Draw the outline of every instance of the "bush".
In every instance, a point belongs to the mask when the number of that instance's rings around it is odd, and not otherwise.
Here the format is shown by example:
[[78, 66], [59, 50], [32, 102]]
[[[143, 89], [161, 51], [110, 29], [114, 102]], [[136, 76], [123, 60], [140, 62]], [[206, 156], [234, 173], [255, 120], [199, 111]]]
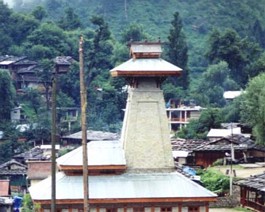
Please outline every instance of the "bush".
[[204, 187], [215, 193], [220, 194], [225, 193], [229, 191], [229, 177], [225, 176], [221, 173], [210, 169], [207, 170], [202, 172], [201, 177], [201, 181]]

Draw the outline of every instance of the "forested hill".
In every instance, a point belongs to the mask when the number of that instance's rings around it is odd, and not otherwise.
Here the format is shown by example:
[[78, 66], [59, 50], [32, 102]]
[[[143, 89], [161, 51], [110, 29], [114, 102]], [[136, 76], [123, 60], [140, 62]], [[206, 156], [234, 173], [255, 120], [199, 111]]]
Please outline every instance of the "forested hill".
[[[80, 18], [84, 26], [91, 26], [90, 18], [94, 15], [101, 15], [108, 23], [112, 33], [116, 39], [121, 38], [121, 33], [132, 23], [141, 24], [145, 32], [149, 34], [154, 39], [161, 37], [162, 40], [166, 40], [168, 35], [171, 21], [175, 12], [179, 12], [182, 19], [183, 27], [187, 40], [189, 46], [189, 50], [191, 66], [201, 66], [195, 63], [200, 63], [200, 55], [204, 53], [205, 40], [210, 32], [215, 28], [219, 29], [232, 28], [242, 37], [253, 37], [253, 30], [256, 23], [260, 22], [261, 27], [265, 29], [265, 0], [237, 0], [233, 1], [221, 0], [134, 0], [41, 0], [40, 2], [46, 9], [51, 19], [56, 20], [63, 16], [65, 9], [71, 7]], [[15, 1], [14, 10], [19, 11], [31, 11], [36, 6], [36, 0], [19, 0]]]

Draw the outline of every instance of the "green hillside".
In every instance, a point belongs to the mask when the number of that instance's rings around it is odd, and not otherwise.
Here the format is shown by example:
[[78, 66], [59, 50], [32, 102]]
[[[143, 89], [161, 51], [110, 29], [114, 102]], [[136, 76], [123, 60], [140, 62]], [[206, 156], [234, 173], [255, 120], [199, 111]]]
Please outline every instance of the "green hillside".
[[[113, 1], [107, 0], [78, 0], [74, 1], [64, 0], [42, 0], [41, 3], [48, 12], [50, 18], [57, 21], [63, 14], [65, 8], [69, 7], [73, 8], [80, 18], [84, 26], [91, 26], [89, 19], [94, 15], [101, 15], [108, 23], [112, 33], [116, 39], [120, 39], [123, 31], [132, 23], [141, 24], [146, 32], [154, 39], [160, 37], [164, 41], [167, 39], [170, 23], [175, 12], [179, 12], [183, 22], [183, 27], [189, 48], [190, 60], [190, 67], [196, 67], [205, 66], [203, 56], [205, 52], [205, 41], [209, 33], [214, 28], [222, 30], [226, 28], [231, 28], [238, 32], [243, 37], [252, 37], [252, 32], [254, 24], [258, 19], [261, 23], [262, 27], [265, 28], [265, 0], [240, 0], [235, 1], [219, 0], [129, 0], [117, 0]], [[22, 3], [16, 5], [14, 9], [18, 11], [28, 11], [36, 7], [36, 3], [32, 4], [21, 1]]]

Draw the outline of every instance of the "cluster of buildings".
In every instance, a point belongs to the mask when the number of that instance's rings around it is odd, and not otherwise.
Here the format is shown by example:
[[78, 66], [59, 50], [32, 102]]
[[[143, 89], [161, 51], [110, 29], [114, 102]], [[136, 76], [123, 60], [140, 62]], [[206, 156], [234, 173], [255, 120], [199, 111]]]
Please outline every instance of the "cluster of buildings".
[[[9, 71], [15, 83], [16, 90], [19, 92], [26, 88], [37, 88], [41, 89], [44, 83], [40, 77], [40, 75], [43, 71], [43, 69], [38, 62], [30, 60], [25, 56], [17, 57], [19, 56], [4, 55], [6, 56], [0, 56], [0, 69]], [[66, 73], [69, 69], [70, 66], [73, 62], [73, 58], [69, 56], [59, 56], [53, 59], [54, 66], [54, 70], [50, 70], [55, 73], [55, 70], [60, 74]]]
[[[121, 137], [114, 134], [88, 131], [87, 135], [89, 142], [87, 146], [88, 158], [88, 199], [90, 211], [95, 212], [181, 212], [208, 212], [210, 203], [217, 201], [217, 195], [201, 186], [191, 178], [178, 172], [175, 165], [183, 165], [206, 167], [213, 164], [216, 160], [225, 158], [226, 153], [231, 151], [231, 144], [233, 144], [235, 158], [244, 160], [246, 162], [254, 158], [264, 160], [265, 154], [265, 149], [255, 144], [252, 140], [241, 135], [235, 135], [217, 138], [209, 141], [198, 141], [170, 140], [170, 130], [168, 126], [170, 124], [172, 130], [178, 129], [186, 125], [190, 119], [198, 118], [203, 108], [195, 105], [192, 101], [183, 103], [173, 99], [169, 101], [166, 111], [161, 84], [164, 79], [169, 76], [179, 76], [182, 70], [178, 67], [169, 63], [161, 58], [162, 51], [160, 42], [154, 43], [145, 42], [143, 43], [132, 43], [130, 47], [131, 59], [114, 68], [110, 72], [113, 77], [124, 77], [129, 85], [127, 102]], [[12, 160], [0, 166], [0, 175], [7, 175], [9, 180], [0, 180], [0, 195], [5, 196], [10, 195], [10, 188], [19, 190], [23, 192], [29, 190], [33, 202], [39, 204], [41, 212], [50, 212], [52, 200], [50, 171], [51, 167], [49, 146], [36, 147], [30, 151], [16, 156]], [[82, 147], [79, 147], [57, 158], [56, 189], [56, 206], [58, 212], [75, 212], [82, 211], [84, 201]], [[240, 182], [242, 199], [241, 203], [246, 206], [252, 204], [249, 193], [254, 191], [248, 188], [249, 181]], [[61, 138], [64, 146], [72, 146], [76, 144], [81, 145], [81, 132]], [[18, 174], [16, 180], [26, 182], [19, 187], [10, 186], [12, 173]], [[26, 74], [17, 88], [21, 88], [25, 85], [30, 86], [30, 74], [25, 82]], [[13, 68], [21, 61], [11, 63], [7, 60], [3, 60], [2, 66]], [[254, 195], [257, 201], [253, 204], [264, 204], [260, 197], [262, 190], [258, 190]], [[14, 79], [22, 79], [20, 75], [23, 71], [13, 71]], [[262, 176], [258, 176], [260, 181]]]

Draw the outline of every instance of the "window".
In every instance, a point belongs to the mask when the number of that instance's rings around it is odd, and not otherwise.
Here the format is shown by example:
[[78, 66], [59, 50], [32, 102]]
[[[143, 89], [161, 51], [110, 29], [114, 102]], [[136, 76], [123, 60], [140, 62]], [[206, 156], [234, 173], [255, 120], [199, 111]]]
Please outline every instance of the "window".
[[172, 208], [170, 207], [163, 207], [165, 208], [161, 208], [161, 212], [172, 212]]
[[199, 212], [199, 207], [197, 206], [191, 206], [193, 207], [188, 207], [188, 212]]

